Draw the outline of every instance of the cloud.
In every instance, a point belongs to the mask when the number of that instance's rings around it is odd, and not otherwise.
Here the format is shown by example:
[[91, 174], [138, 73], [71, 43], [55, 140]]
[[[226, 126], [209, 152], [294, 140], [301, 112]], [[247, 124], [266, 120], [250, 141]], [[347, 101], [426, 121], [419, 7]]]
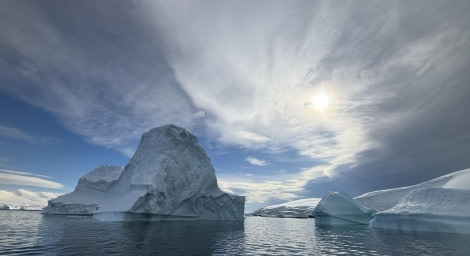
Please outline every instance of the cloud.
[[247, 157], [245, 160], [251, 164], [253, 165], [260, 166], [266, 166], [268, 163], [266, 161], [262, 160], [252, 157]]
[[0, 190], [0, 203], [9, 205], [14, 208], [24, 206], [30, 206], [39, 207], [43, 207], [47, 205], [48, 200], [55, 198], [62, 195], [58, 193], [46, 192], [35, 192], [23, 189], [18, 189], [13, 191]]
[[[5, 5], [0, 12], [0, 21], [3, 25], [0, 29], [0, 54], [5, 57], [0, 60], [0, 91], [10, 94], [56, 115], [68, 129], [82, 136], [90, 143], [118, 150], [129, 156], [130, 148], [135, 148], [142, 133], [150, 128], [167, 123], [173, 123], [190, 128], [192, 115], [197, 113], [173, 77], [171, 69], [166, 63], [159, 46], [160, 39], [142, 29], [149, 27], [130, 13], [127, 5], [114, 5], [110, 9], [107, 3], [91, 2], [64, 8], [63, 4], [45, 5], [12, 2]], [[8, 135], [34, 142], [32, 137], [15, 130], [7, 129]], [[89, 15], [95, 18], [85, 19], [81, 18]]]
[[21, 175], [26, 176], [35, 176], [45, 178], [52, 179], [52, 177], [44, 175], [36, 174], [28, 172], [18, 171], [2, 169], [0, 169], [0, 172], [4, 172], [5, 173]]
[[[462, 111], [470, 107], [467, 99], [469, 94], [467, 69], [469, 68], [468, 49], [470, 34], [466, 28], [470, 24], [463, 10], [470, 7], [468, 3], [460, 2], [455, 5], [418, 2], [408, 5], [398, 2], [363, 4], [324, 2], [260, 2], [248, 4], [244, 2], [211, 2], [209, 5], [189, 3], [156, 3], [145, 9], [168, 39], [168, 58], [178, 81], [197, 107], [214, 117], [205, 122], [220, 142], [275, 153], [293, 149], [328, 166], [328, 171], [305, 173], [311, 181], [326, 176], [336, 178], [348, 171], [355, 172], [355, 167], [372, 160], [361, 157], [363, 152], [383, 152], [394, 145], [397, 137], [413, 138], [414, 144], [404, 141], [395, 152], [385, 152], [384, 161], [394, 162], [401, 157], [400, 149], [415, 148], [418, 152], [428, 147], [435, 149], [442, 147], [455, 152], [447, 138], [443, 136], [436, 145], [431, 138], [422, 140], [424, 133], [432, 137], [431, 129], [422, 121], [429, 118], [444, 131], [459, 130], [460, 143], [455, 142], [469, 152], [464, 143], [469, 140], [463, 129], [469, 128]], [[320, 89], [329, 92], [331, 105], [322, 114], [311, 107], [311, 97]], [[451, 117], [445, 118], [442, 109], [448, 110]], [[470, 164], [461, 156], [459, 162]], [[424, 3], [427, 11], [420, 12]], [[437, 151], [428, 155], [439, 156]], [[377, 171], [368, 169], [364, 173]]]
[[40, 177], [48, 177], [43, 175], [38, 175], [26, 172], [13, 171], [0, 169], [0, 184], [9, 184], [27, 186], [42, 187], [44, 188], [61, 189], [65, 186], [57, 182], [51, 181]]
[[54, 143], [58, 140], [53, 138], [45, 136], [39, 136], [35, 135], [25, 132], [13, 127], [5, 126], [0, 124], [0, 136], [2, 137], [21, 140], [29, 143], [38, 144], [49, 144]]
[[[243, 176], [243, 180], [223, 180], [222, 185], [229, 189], [243, 189], [254, 200], [267, 200], [268, 196], [287, 199], [311, 190], [310, 185], [318, 181], [361, 187], [364, 180], [369, 184], [400, 184], [398, 178], [381, 181], [379, 177], [405, 177], [407, 181], [431, 176], [470, 164], [467, 156], [470, 151], [468, 133], [470, 126], [465, 110], [470, 109], [469, 68], [470, 23], [466, 12], [470, 7], [468, 1], [439, 2], [419, 1], [411, 3], [403, 1], [363, 3], [323, 1], [175, 1], [153, 1], [109, 6], [107, 1], [85, 3], [87, 8], [62, 8], [61, 4], [39, 5], [11, 0], [0, 11], [0, 54], [5, 57], [0, 60], [0, 89], [56, 115], [66, 127], [84, 137], [88, 142], [118, 150], [127, 155], [132, 153], [142, 132], [152, 127], [170, 122], [190, 128], [197, 127], [200, 136], [211, 139], [220, 148], [233, 145], [244, 150], [276, 155], [294, 151], [293, 160], [306, 157], [312, 159], [312, 166], [299, 166], [287, 169], [282, 181], [269, 176]], [[315, 111], [310, 100], [320, 90], [328, 92], [330, 105], [324, 111]]]

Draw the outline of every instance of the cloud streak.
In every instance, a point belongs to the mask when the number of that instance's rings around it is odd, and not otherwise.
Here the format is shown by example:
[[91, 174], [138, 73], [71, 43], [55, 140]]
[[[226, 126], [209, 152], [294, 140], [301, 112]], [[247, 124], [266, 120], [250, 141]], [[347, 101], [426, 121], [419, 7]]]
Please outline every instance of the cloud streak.
[[0, 124], [0, 136], [2, 137], [21, 140], [29, 143], [38, 144], [51, 144], [56, 142], [58, 140], [53, 138], [45, 136], [39, 136], [35, 135], [25, 132], [13, 127], [5, 126]]
[[60, 189], [64, 188], [64, 185], [57, 182], [51, 181], [43, 178], [51, 178], [43, 175], [38, 175], [27, 172], [24, 172], [0, 169], [0, 184], [8, 184], [13, 185], [30, 186], [47, 188], [56, 189]]

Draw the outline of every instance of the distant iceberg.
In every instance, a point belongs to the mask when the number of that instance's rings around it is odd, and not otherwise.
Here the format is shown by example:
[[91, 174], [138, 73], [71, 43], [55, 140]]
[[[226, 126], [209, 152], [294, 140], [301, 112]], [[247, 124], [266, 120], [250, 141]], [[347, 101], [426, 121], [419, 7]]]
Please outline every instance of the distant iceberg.
[[143, 134], [138, 148], [129, 162], [124, 168], [117, 166], [101, 166], [82, 177], [74, 191], [70, 193], [49, 201], [48, 206], [43, 210], [43, 214], [67, 214], [92, 215], [97, 218], [110, 219], [120, 219], [133, 218], [137, 216], [147, 216], [153, 219], [211, 219], [224, 220], [243, 219], [245, 198], [223, 192], [218, 186], [214, 169], [209, 158], [199, 143], [197, 138], [185, 129], [174, 125], [167, 125], [155, 128]]
[[261, 208], [253, 212], [251, 215], [265, 217], [270, 217], [293, 218], [304, 218], [313, 217], [313, 211], [316, 206], [321, 199], [322, 198], [308, 198], [304, 199], [296, 200], [280, 204], [274, 205]]
[[374, 214], [374, 218], [370, 223], [370, 227], [377, 228], [417, 231], [445, 232], [458, 233], [470, 233], [470, 190], [439, 188], [422, 188], [410, 191], [407, 196], [401, 199], [398, 204], [390, 209], [383, 211]]
[[313, 212], [315, 219], [315, 224], [318, 226], [332, 226], [341, 225], [360, 224], [367, 225], [372, 218], [372, 214], [375, 210], [366, 207], [359, 203], [344, 192], [339, 191], [335, 192], [331, 191], [326, 195], [324, 196], [315, 208]]

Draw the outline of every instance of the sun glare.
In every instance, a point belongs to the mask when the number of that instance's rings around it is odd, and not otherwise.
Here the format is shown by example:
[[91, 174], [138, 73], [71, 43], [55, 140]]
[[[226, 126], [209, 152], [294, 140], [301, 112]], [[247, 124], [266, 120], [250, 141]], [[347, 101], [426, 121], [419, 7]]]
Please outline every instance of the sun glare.
[[321, 111], [327, 108], [329, 104], [329, 98], [325, 93], [319, 92], [315, 94], [312, 99], [312, 103], [315, 109]]

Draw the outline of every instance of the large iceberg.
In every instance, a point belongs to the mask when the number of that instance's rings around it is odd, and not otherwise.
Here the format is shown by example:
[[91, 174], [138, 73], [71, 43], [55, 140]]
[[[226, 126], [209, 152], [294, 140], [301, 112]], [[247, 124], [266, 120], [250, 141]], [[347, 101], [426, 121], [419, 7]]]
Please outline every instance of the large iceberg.
[[315, 224], [318, 226], [330, 226], [354, 224], [363, 224], [367, 225], [372, 218], [372, 214], [376, 211], [364, 206], [344, 192], [338, 191], [335, 192], [331, 191], [324, 196], [314, 209], [313, 213], [315, 220]]
[[470, 233], [470, 169], [466, 169], [448, 174], [416, 185], [405, 187], [370, 192], [355, 198], [355, 199], [368, 207], [378, 210], [374, 215], [374, 219], [370, 221], [369, 227], [377, 228], [422, 231], [464, 233]]
[[117, 218], [143, 216], [155, 219], [221, 219], [226, 220], [243, 219], [245, 198], [223, 192], [218, 186], [214, 169], [209, 158], [195, 136], [190, 133], [185, 129], [174, 125], [167, 125], [160, 127], [154, 128], [143, 134], [137, 150], [125, 168], [113, 166], [101, 166], [82, 177], [74, 191], [70, 193], [49, 201], [48, 205], [42, 212], [48, 214], [75, 214], [92, 215], [97, 218]]
[[462, 233], [470, 233], [470, 190], [442, 188], [423, 188], [410, 191], [408, 195], [401, 199], [395, 206], [390, 209], [383, 211], [374, 214], [374, 218], [370, 223], [370, 227], [377, 228], [406, 230], [419, 231], [443, 232]]
[[252, 215], [256, 216], [267, 217], [296, 218], [307, 218], [313, 216], [313, 211], [316, 206], [321, 199], [322, 198], [308, 198], [304, 199], [296, 200], [281, 204], [273, 205], [261, 208], [253, 212]]
[[370, 208], [380, 211], [386, 210], [391, 208], [396, 205], [399, 201], [401, 199], [408, 195], [408, 193], [415, 189], [424, 188], [438, 188], [461, 189], [470, 189], [470, 169], [454, 172], [413, 186], [403, 187], [391, 189], [375, 191], [364, 194], [355, 198], [358, 201], [362, 204]]

